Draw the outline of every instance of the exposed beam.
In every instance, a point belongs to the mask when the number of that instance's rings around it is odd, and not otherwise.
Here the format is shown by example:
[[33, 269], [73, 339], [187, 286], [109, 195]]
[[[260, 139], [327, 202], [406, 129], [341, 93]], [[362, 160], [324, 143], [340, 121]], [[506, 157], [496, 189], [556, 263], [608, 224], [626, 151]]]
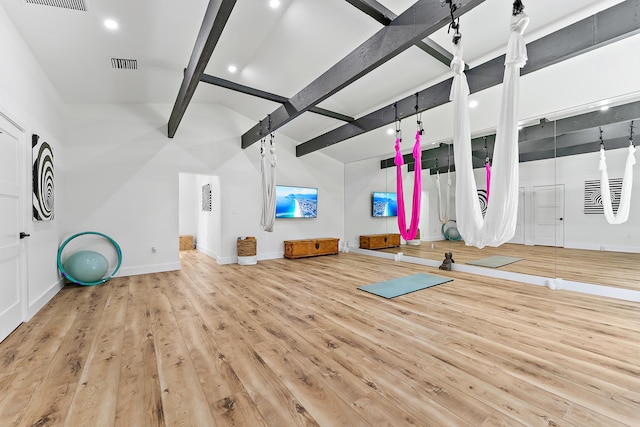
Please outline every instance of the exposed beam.
[[[288, 98], [275, 94], [250, 87], [207, 74], [203, 74], [200, 79], [200, 81], [217, 86], [242, 93], [278, 103], [285, 104], [289, 102]], [[354, 118], [332, 111], [317, 107], [312, 107], [309, 111], [317, 114], [347, 122], [353, 121]]]
[[[532, 42], [527, 45], [529, 61], [520, 74], [524, 75], [604, 46], [621, 39], [632, 36], [640, 32], [640, 0], [627, 0], [617, 5]], [[389, 125], [395, 121], [395, 111], [392, 104], [371, 113], [297, 146], [295, 155], [302, 156], [381, 127]], [[471, 94], [502, 83], [504, 67], [504, 55], [470, 69], [467, 73]], [[448, 103], [452, 79], [449, 79], [419, 92], [419, 111], [425, 111]], [[416, 95], [411, 95], [397, 102], [398, 118], [404, 118], [415, 114]]]
[[[605, 147], [608, 150], [623, 148], [629, 145], [630, 129], [630, 121], [640, 122], [640, 101], [611, 108], [606, 112], [593, 112], [557, 120], [555, 123], [543, 121], [539, 124], [533, 125], [520, 130], [519, 149], [519, 162], [525, 162], [595, 152], [600, 149], [599, 132], [602, 128]], [[446, 165], [454, 166], [453, 152], [454, 146], [447, 144], [440, 144], [439, 148], [422, 150], [422, 169], [431, 169], [437, 166], [440, 171], [446, 170]], [[482, 168], [484, 164], [484, 137], [472, 138], [473, 168]], [[493, 152], [495, 141], [495, 135], [486, 135], [489, 156], [493, 158]], [[415, 170], [412, 154], [403, 155], [405, 163], [409, 165], [409, 172]], [[381, 160], [381, 168], [394, 167], [393, 158]], [[634, 110], [638, 115], [630, 115]], [[434, 168], [430, 174], [436, 173]]]
[[[392, 21], [390, 25], [383, 28], [290, 99], [289, 103], [280, 107], [271, 113], [272, 129], [277, 129], [300, 115], [399, 54], [444, 26], [451, 20], [449, 9], [442, 7], [439, 2], [431, 0], [420, 0]], [[258, 123], [242, 136], [242, 148], [246, 148], [260, 139]], [[460, 16], [486, 0], [462, 0], [460, 6], [454, 16]]]
[[346, 115], [322, 108], [316, 106], [309, 109], [309, 111], [314, 113], [328, 117], [347, 122], [351, 122], [355, 120], [354, 118]]
[[[390, 24], [393, 19], [397, 18], [397, 15], [376, 0], [345, 0], [349, 3], [363, 12], [370, 16], [378, 22], [386, 26]], [[416, 46], [434, 58], [442, 63], [448, 68], [454, 56], [451, 53], [434, 41], [428, 38], [423, 39], [425, 40], [419, 41], [414, 45]], [[464, 68], [468, 69], [467, 64]]]
[[288, 98], [268, 92], [253, 88], [207, 74], [203, 74], [200, 79], [200, 81], [213, 85], [249, 95], [282, 104], [288, 102]]
[[376, 0], [345, 0], [349, 3], [355, 7], [371, 17], [383, 25], [387, 26], [391, 24], [392, 20], [398, 16]]
[[173, 138], [191, 100], [202, 75], [206, 67], [237, 0], [210, 0], [186, 70], [168, 123], [168, 137]]

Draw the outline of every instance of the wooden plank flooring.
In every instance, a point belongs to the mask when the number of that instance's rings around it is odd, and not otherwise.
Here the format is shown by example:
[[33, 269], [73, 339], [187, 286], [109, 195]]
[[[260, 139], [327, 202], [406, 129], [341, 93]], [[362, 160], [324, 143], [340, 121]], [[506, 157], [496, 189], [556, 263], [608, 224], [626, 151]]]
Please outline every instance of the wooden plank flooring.
[[545, 277], [560, 278], [567, 280], [633, 290], [640, 291], [640, 254], [549, 247], [545, 246], [528, 246], [517, 244], [504, 244], [497, 248], [487, 247], [482, 249], [466, 246], [463, 241], [451, 242], [447, 241], [423, 242], [419, 245], [401, 245], [400, 247], [384, 249], [379, 251], [390, 253], [402, 252], [404, 255], [440, 261], [444, 260], [444, 253], [452, 250], [454, 260], [458, 263], [464, 263], [496, 255], [502, 255], [523, 258], [521, 261], [501, 267], [500, 270]]
[[[197, 251], [181, 252], [182, 271], [114, 279], [98, 287], [67, 286], [28, 323], [22, 325], [0, 345], [0, 426], [432, 426], [640, 426], [640, 304], [569, 292], [369, 257], [353, 253], [305, 259], [263, 261], [254, 266], [221, 265]], [[420, 272], [453, 277], [451, 282], [389, 300], [357, 290], [357, 286]]]

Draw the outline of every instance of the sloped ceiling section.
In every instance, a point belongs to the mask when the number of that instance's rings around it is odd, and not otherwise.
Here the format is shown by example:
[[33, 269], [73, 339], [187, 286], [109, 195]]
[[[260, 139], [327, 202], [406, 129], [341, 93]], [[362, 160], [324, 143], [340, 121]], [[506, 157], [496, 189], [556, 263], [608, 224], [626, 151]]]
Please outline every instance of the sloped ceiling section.
[[[383, 28], [290, 99], [288, 103], [272, 112], [270, 116], [274, 131], [308, 110], [409, 48], [449, 23], [452, 15], [457, 18], [485, 1], [483, 0], [468, 0], [460, 2], [454, 13], [433, 0], [420, 0], [393, 20], [389, 25]], [[256, 125], [242, 136], [242, 147], [246, 148], [260, 139], [259, 127]]]
[[[527, 48], [529, 59], [520, 75], [525, 75], [593, 50], [606, 46], [615, 41], [636, 35], [640, 32], [640, 2], [634, 0], [624, 2], [568, 26], [528, 44]], [[297, 156], [302, 156], [338, 143], [353, 137], [394, 123], [396, 118], [405, 118], [448, 103], [452, 79], [451, 78], [398, 101], [297, 146], [296, 150]], [[475, 67], [466, 73], [472, 94], [502, 83], [505, 56], [503, 55]]]

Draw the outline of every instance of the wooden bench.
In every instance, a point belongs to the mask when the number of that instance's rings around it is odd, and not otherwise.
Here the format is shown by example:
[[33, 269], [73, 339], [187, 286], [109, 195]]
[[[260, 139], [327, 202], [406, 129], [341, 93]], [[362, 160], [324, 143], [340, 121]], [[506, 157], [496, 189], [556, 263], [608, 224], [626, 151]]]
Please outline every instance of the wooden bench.
[[335, 254], [339, 254], [338, 238], [318, 238], [316, 239], [312, 239], [290, 240], [284, 241], [284, 257], [292, 259], [306, 257]]

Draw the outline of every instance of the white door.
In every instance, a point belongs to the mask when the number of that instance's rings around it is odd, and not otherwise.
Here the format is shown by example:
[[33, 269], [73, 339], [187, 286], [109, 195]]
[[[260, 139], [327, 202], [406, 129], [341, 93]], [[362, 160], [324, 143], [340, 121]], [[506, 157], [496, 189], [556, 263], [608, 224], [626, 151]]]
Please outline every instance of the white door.
[[524, 244], [525, 238], [525, 191], [524, 187], [519, 187], [519, 198], [517, 216], [517, 221], [516, 228], [514, 236], [509, 243]]
[[564, 185], [551, 185], [549, 186], [537, 186], [533, 188], [534, 211], [534, 244], [536, 245], [564, 247]]
[[21, 176], [24, 170], [21, 166], [23, 159], [21, 144], [21, 132], [0, 114], [0, 341], [4, 340], [25, 318], [26, 281], [22, 269], [22, 245], [19, 235], [21, 230], [23, 183]]

